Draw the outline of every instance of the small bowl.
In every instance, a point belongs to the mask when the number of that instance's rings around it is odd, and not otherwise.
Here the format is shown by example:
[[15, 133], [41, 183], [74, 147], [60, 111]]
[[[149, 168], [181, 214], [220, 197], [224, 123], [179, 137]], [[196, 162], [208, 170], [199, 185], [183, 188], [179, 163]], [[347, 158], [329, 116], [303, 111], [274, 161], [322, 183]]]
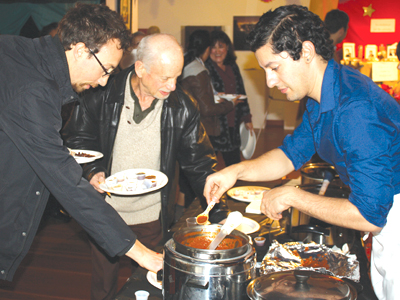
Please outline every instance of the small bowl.
[[262, 247], [260, 246], [264, 246], [266, 239], [265, 237], [256, 237], [255, 236], [254, 241], [256, 244], [256, 245]]
[[150, 294], [148, 291], [143, 290], [139, 290], [135, 292], [136, 300], [147, 300]]
[[198, 226], [197, 222], [196, 221], [197, 217], [189, 217], [186, 219], [187, 227]]
[[137, 180], [144, 180], [146, 175], [145, 174], [144, 172], [140, 172], [135, 174], [137, 175]]

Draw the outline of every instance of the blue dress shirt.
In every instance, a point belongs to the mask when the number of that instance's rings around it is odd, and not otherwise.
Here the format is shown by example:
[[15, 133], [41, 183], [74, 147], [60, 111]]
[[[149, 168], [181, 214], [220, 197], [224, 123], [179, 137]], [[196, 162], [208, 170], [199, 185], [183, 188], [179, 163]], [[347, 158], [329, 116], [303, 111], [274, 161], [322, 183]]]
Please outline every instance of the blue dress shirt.
[[386, 218], [393, 202], [393, 195], [400, 193], [400, 106], [393, 98], [374, 83], [370, 78], [351, 68], [337, 64], [334, 60], [329, 60], [323, 79], [320, 104], [311, 98], [307, 99], [307, 108], [303, 116], [303, 121], [293, 133], [285, 138], [281, 148], [292, 162], [296, 170], [309, 160], [315, 152], [325, 161], [335, 167], [342, 181], [352, 189], [348, 200], [357, 207], [364, 218], [371, 223], [382, 228], [386, 223]]

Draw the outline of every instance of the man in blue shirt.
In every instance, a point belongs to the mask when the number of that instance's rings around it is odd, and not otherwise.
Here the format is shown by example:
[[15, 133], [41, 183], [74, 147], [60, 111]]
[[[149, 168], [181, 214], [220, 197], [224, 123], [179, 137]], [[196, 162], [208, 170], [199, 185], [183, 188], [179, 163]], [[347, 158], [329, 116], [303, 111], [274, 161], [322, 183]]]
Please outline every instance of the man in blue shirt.
[[268, 88], [276, 86], [292, 102], [308, 96], [307, 109], [303, 116], [303, 121], [293, 134], [286, 137], [282, 146], [266, 153], [256, 159], [236, 164], [208, 177], [204, 192], [207, 201], [216, 200], [239, 180], [251, 181], [276, 180], [299, 168], [316, 153], [323, 159], [334, 166], [343, 182], [351, 187], [349, 199], [330, 198], [309, 193], [303, 190], [288, 186], [278, 187], [264, 194], [261, 209], [269, 218], [280, 219], [284, 210], [293, 207], [306, 214], [331, 224], [374, 233], [371, 272], [373, 287], [379, 299], [395, 299], [395, 295], [400, 295], [400, 282], [396, 280], [397, 270], [393, 264], [400, 246], [396, 231], [400, 224], [400, 219], [395, 215], [400, 213], [400, 107], [392, 97], [381, 89], [367, 77], [354, 70], [340, 65], [333, 61], [333, 45], [328, 32], [319, 18], [304, 7], [293, 5], [280, 7], [263, 15], [249, 36], [248, 40], [260, 65], [265, 71]]

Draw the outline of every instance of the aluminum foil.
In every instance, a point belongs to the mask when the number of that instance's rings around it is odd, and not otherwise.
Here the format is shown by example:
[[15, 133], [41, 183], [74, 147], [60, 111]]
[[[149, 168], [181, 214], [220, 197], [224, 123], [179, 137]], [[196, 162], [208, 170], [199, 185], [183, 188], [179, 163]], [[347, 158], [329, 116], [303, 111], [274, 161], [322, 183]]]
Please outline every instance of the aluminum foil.
[[305, 244], [301, 242], [290, 242], [281, 244], [274, 240], [265, 256], [264, 256], [260, 270], [260, 274], [268, 274], [273, 272], [297, 269], [316, 271], [317, 272], [341, 278], [347, 278], [356, 282], [359, 282], [360, 278], [359, 263], [354, 254], [344, 254], [338, 247], [334, 250], [322, 244], [311, 243]]

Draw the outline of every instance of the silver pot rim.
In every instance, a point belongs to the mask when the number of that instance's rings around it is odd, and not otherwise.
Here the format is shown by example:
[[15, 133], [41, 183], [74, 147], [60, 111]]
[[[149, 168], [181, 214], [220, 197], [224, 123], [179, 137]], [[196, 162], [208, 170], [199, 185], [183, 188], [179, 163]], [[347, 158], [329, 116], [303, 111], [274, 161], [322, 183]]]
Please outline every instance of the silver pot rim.
[[172, 239], [174, 242], [176, 251], [180, 253], [188, 256], [194, 258], [215, 260], [218, 259], [228, 259], [236, 257], [241, 255], [247, 251], [249, 242], [250, 241], [248, 236], [242, 232], [237, 230], [233, 230], [226, 238], [240, 238], [244, 244], [240, 247], [226, 250], [213, 250], [193, 248], [182, 244], [184, 236], [191, 233], [198, 232], [199, 235], [213, 233], [217, 234], [221, 230], [222, 225], [216, 224], [211, 225], [206, 225], [189, 227], [183, 228], [174, 233]]

